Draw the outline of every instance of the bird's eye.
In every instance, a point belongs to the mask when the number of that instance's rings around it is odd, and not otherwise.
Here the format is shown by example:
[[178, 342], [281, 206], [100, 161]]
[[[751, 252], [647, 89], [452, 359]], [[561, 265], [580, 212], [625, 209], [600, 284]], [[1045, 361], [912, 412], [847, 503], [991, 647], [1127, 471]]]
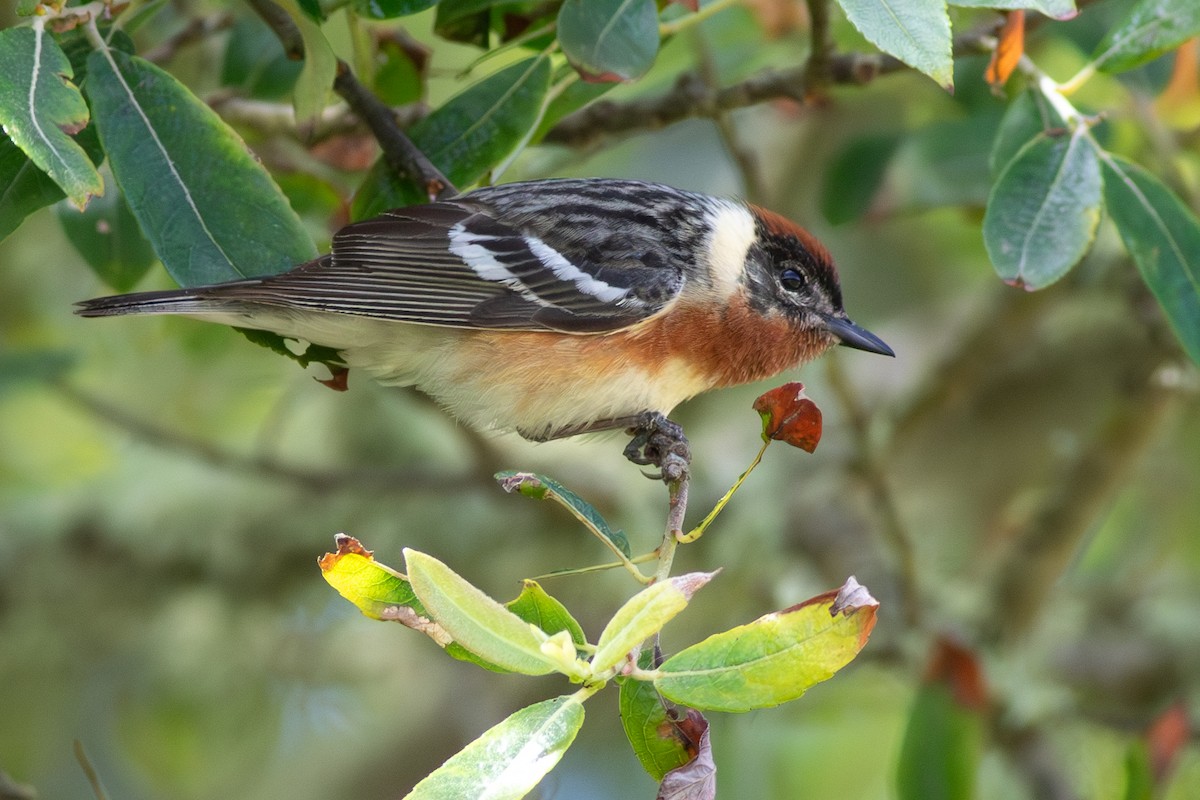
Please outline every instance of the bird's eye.
[[804, 287], [805, 283], [803, 278], [798, 271], [791, 269], [784, 269], [780, 276], [780, 283], [785, 290], [792, 292], [800, 291]]

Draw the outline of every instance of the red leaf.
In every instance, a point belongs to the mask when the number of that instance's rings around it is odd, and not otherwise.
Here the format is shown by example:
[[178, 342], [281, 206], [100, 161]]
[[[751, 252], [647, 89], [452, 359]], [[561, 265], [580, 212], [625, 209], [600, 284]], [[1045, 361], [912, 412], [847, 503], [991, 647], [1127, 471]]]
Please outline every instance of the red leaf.
[[1182, 749], [1186, 746], [1190, 738], [1191, 728], [1186, 707], [1182, 702], [1177, 702], [1157, 717], [1148, 729], [1146, 735], [1155, 785], [1163, 786]]
[[816, 404], [805, 396], [803, 383], [792, 382], [768, 391], [756, 399], [753, 407], [763, 418], [763, 438], [780, 440], [811, 453], [816, 449], [822, 435], [822, 414]]
[[924, 677], [926, 683], [942, 683], [950, 687], [958, 704], [970, 710], [981, 711], [987, 707], [987, 692], [981, 665], [975, 653], [963, 646], [944, 638], [940, 638], [935, 642], [933, 655]]

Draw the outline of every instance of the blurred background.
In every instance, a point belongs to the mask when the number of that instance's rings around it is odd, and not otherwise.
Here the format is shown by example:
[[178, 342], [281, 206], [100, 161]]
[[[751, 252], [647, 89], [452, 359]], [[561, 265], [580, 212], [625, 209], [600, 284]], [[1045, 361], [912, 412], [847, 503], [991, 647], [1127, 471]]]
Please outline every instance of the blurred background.
[[[825, 414], [825, 437], [813, 456], [776, 445], [707, 536], [679, 552], [677, 570], [724, 570], [663, 633], [668, 652], [857, 578], [882, 602], [874, 636], [855, 664], [796, 703], [743, 715], [709, 714], [722, 797], [1200, 798], [1200, 756], [1193, 727], [1200, 691], [1200, 431], [1196, 370], [1178, 348], [1109, 224], [1084, 263], [1052, 288], [1030, 294], [1000, 283], [983, 248], [979, 222], [993, 177], [987, 159], [1005, 104], [982, 81], [985, 57], [958, 58], [954, 96], [913, 72], [828, 90], [805, 105], [789, 99], [578, 146], [542, 145], [526, 150], [500, 179], [575, 175], [643, 178], [710, 193], [745, 196], [805, 224], [836, 254], [849, 315], [893, 345], [896, 360], [845, 350], [778, 380], [702, 396], [677, 410], [695, 452], [690, 518], [698, 521], [750, 461], [760, 442], [753, 398], [782, 380], [801, 380]], [[322, 580], [315, 562], [344, 530], [399, 568], [403, 546], [432, 554], [502, 601], [517, 595], [520, 578], [607, 561], [607, 553], [558, 507], [504, 494], [489, 476], [502, 468], [541, 471], [580, 491], [643, 552], [657, 546], [666, 510], [665, 490], [622, 459], [620, 437], [538, 444], [465, 431], [415, 392], [382, 388], [352, 373], [348, 393], [330, 392], [297, 366], [223, 328], [170, 318], [85, 320], [72, 316], [72, 302], [110, 292], [70, 245], [55, 209], [44, 209], [0, 245], [0, 761], [14, 797], [91, 797], [72, 745], [80, 741], [112, 798], [395, 798], [484, 730], [523, 705], [570, 690], [565, 681], [493, 674], [447, 658], [424, 636], [365, 618]], [[767, 68], [802, 64], [808, 45], [802, 6], [759, 2], [732, 9], [667, 44], [647, 79], [609, 93], [616, 100], [660, 94], [698, 64], [722, 86]], [[1081, 106], [1111, 111], [1102, 133], [1111, 147], [1174, 177], [1195, 198], [1200, 162], [1195, 123], [1172, 121], [1152, 104], [1173, 72], [1170, 57], [1123, 77], [1095, 79], [1077, 97]], [[304, 216], [321, 248], [346, 217], [349, 194], [377, 151], [359, 134], [308, 149], [294, 138], [240, 129]], [[230, 65], [234, 35], [272, 41], [239, 5], [171, 3], [135, 36], [141, 52], [198, 16], [232, 12], [229, 29], [174, 52], [169, 68], [202, 97], [228, 89], [283, 102], [262, 75], [289, 66], [263, 57], [241, 72]], [[656, 789], [627, 747], [611, 689], [590, 700], [581, 737], [537, 791], [540, 798], [651, 797]], [[1073, 74], [1126, 3], [1092, 3], [1077, 21], [1040, 24], [1028, 43], [1042, 67], [1061, 79]], [[619, 571], [543, 581], [593, 635], [636, 586]], [[434, 38], [428, 12], [402, 21], [431, 50], [427, 102], [434, 106], [455, 92], [477, 51]], [[968, 794], [921, 794], [919, 777], [956, 769], [967, 769]], [[324, 26], [337, 47], [349, 38], [343, 12]], [[841, 46], [867, 50], [844, 21], [835, 23]], [[167, 288], [171, 279], [155, 267], [136, 288]]]

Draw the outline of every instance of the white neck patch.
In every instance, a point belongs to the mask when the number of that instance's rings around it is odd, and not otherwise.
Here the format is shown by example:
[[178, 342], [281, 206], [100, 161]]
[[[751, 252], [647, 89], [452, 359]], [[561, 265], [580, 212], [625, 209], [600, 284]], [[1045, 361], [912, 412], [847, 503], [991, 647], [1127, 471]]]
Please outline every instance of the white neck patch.
[[713, 229], [706, 242], [709, 274], [715, 292], [722, 297], [729, 297], [736, 291], [743, 273], [748, 252], [757, 235], [754, 217], [746, 207], [731, 201], [717, 200], [708, 209], [709, 220]]

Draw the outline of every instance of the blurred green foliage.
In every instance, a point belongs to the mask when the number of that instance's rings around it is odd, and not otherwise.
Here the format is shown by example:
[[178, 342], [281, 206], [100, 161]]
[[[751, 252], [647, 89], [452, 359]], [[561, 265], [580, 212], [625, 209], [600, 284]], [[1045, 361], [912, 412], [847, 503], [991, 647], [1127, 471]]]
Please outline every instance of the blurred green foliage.
[[[881, 601], [878, 626], [858, 662], [793, 705], [710, 719], [722, 797], [914, 797], [905, 776], [936, 774], [920, 736], [957, 736], [948, 795], [988, 799], [1200, 797], [1200, 755], [1193, 736], [1172, 750], [1154, 725], [1169, 708], [1200, 709], [1200, 380], [1109, 218], [1101, 221], [1086, 257], [1054, 285], [1034, 294], [1002, 285], [988, 259], [981, 230], [1006, 111], [1032, 79], [1020, 74], [998, 95], [982, 81], [986, 56], [958, 53], [952, 96], [913, 70], [816, 88], [803, 104], [783, 95], [708, 117], [596, 135], [587, 147], [544, 145], [521, 150], [502, 179], [568, 175], [634, 177], [749, 198], [807, 224], [837, 256], [849, 312], [896, 348], [896, 361], [836, 352], [800, 375], [826, 416], [823, 444], [812, 457], [776, 448], [704, 539], [679, 551], [678, 571], [724, 569], [667, 631], [667, 653], [858, 576]], [[71, 302], [107, 292], [52, 212], [0, 199], [0, 216], [21, 226], [0, 245], [0, 772], [50, 798], [89, 796], [71, 741], [81, 740], [112, 798], [396, 797], [501, 718], [563, 690], [562, 679], [518, 680], [447, 659], [431, 641], [365, 619], [321, 582], [314, 561], [342, 530], [372, 544], [383, 561], [398, 563], [403, 546], [435, 554], [496, 598], [516, 595], [522, 578], [610, 558], [560, 507], [506, 497], [490, 476], [502, 468], [551, 474], [595, 504], [641, 553], [657, 544], [666, 507], [661, 485], [638, 477], [613, 438], [536, 445], [467, 432], [415, 394], [381, 388], [352, 375], [350, 393], [330, 393], [291, 363], [227, 330], [174, 319], [79, 320]], [[297, 76], [255, 17], [238, 4], [199, 0], [158, 6], [151, 25], [131, 26], [135, 45], [203, 99], [227, 92], [262, 105], [235, 125], [281, 186], [318, 244], [349, 217], [352, 199], [379, 152], [361, 130], [332, 125], [318, 135], [264, 125]], [[1069, 97], [1076, 110], [1105, 116], [1089, 133], [1104, 149], [1145, 166], [1193, 218], [1200, 201], [1200, 103], [1183, 49], [1120, 74], [1094, 74]], [[666, 95], [685, 71], [721, 87], [806, 63], [809, 29], [736, 6], [664, 41], [646, 77], [603, 93], [618, 105]], [[768, 386], [746, 386], [699, 398], [678, 411], [696, 453], [691, 511], [697, 520], [754, 456], [761, 426], [749, 403]], [[615, 693], [597, 696], [574, 746], [539, 790], [544, 797], [649, 797], [655, 788], [623, 741]], [[1080, 72], [1131, 16], [1132, 0], [1102, 0], [1069, 21], [1028, 20], [1027, 52], [1038, 68], [1061, 82]], [[441, 7], [399, 21], [430, 54], [424, 95], [432, 109], [520, 59], [516, 47], [468, 70], [481, 51], [434, 35]], [[543, 582], [594, 638], [632, 589], [615, 571]], [[300, 3], [331, 12], [322, 30], [342, 58], [370, 66], [375, 38], [399, 22], [368, 22], [330, 4]], [[960, 706], [930, 664], [946, 639], [972, 653], [986, 692], [985, 705]], [[499, 45], [508, 21], [537, 4], [479, 4], [460, 38]], [[830, 34], [840, 53], [873, 53], [861, 35], [835, 10]], [[951, 8], [955, 33], [991, 32], [993, 11]], [[602, 90], [572, 83], [556, 101], [571, 109]], [[221, 22], [194, 40], [172, 40], [195, 17]], [[36, 183], [4, 149], [3, 175]], [[154, 268], [138, 288], [172, 285]]]

